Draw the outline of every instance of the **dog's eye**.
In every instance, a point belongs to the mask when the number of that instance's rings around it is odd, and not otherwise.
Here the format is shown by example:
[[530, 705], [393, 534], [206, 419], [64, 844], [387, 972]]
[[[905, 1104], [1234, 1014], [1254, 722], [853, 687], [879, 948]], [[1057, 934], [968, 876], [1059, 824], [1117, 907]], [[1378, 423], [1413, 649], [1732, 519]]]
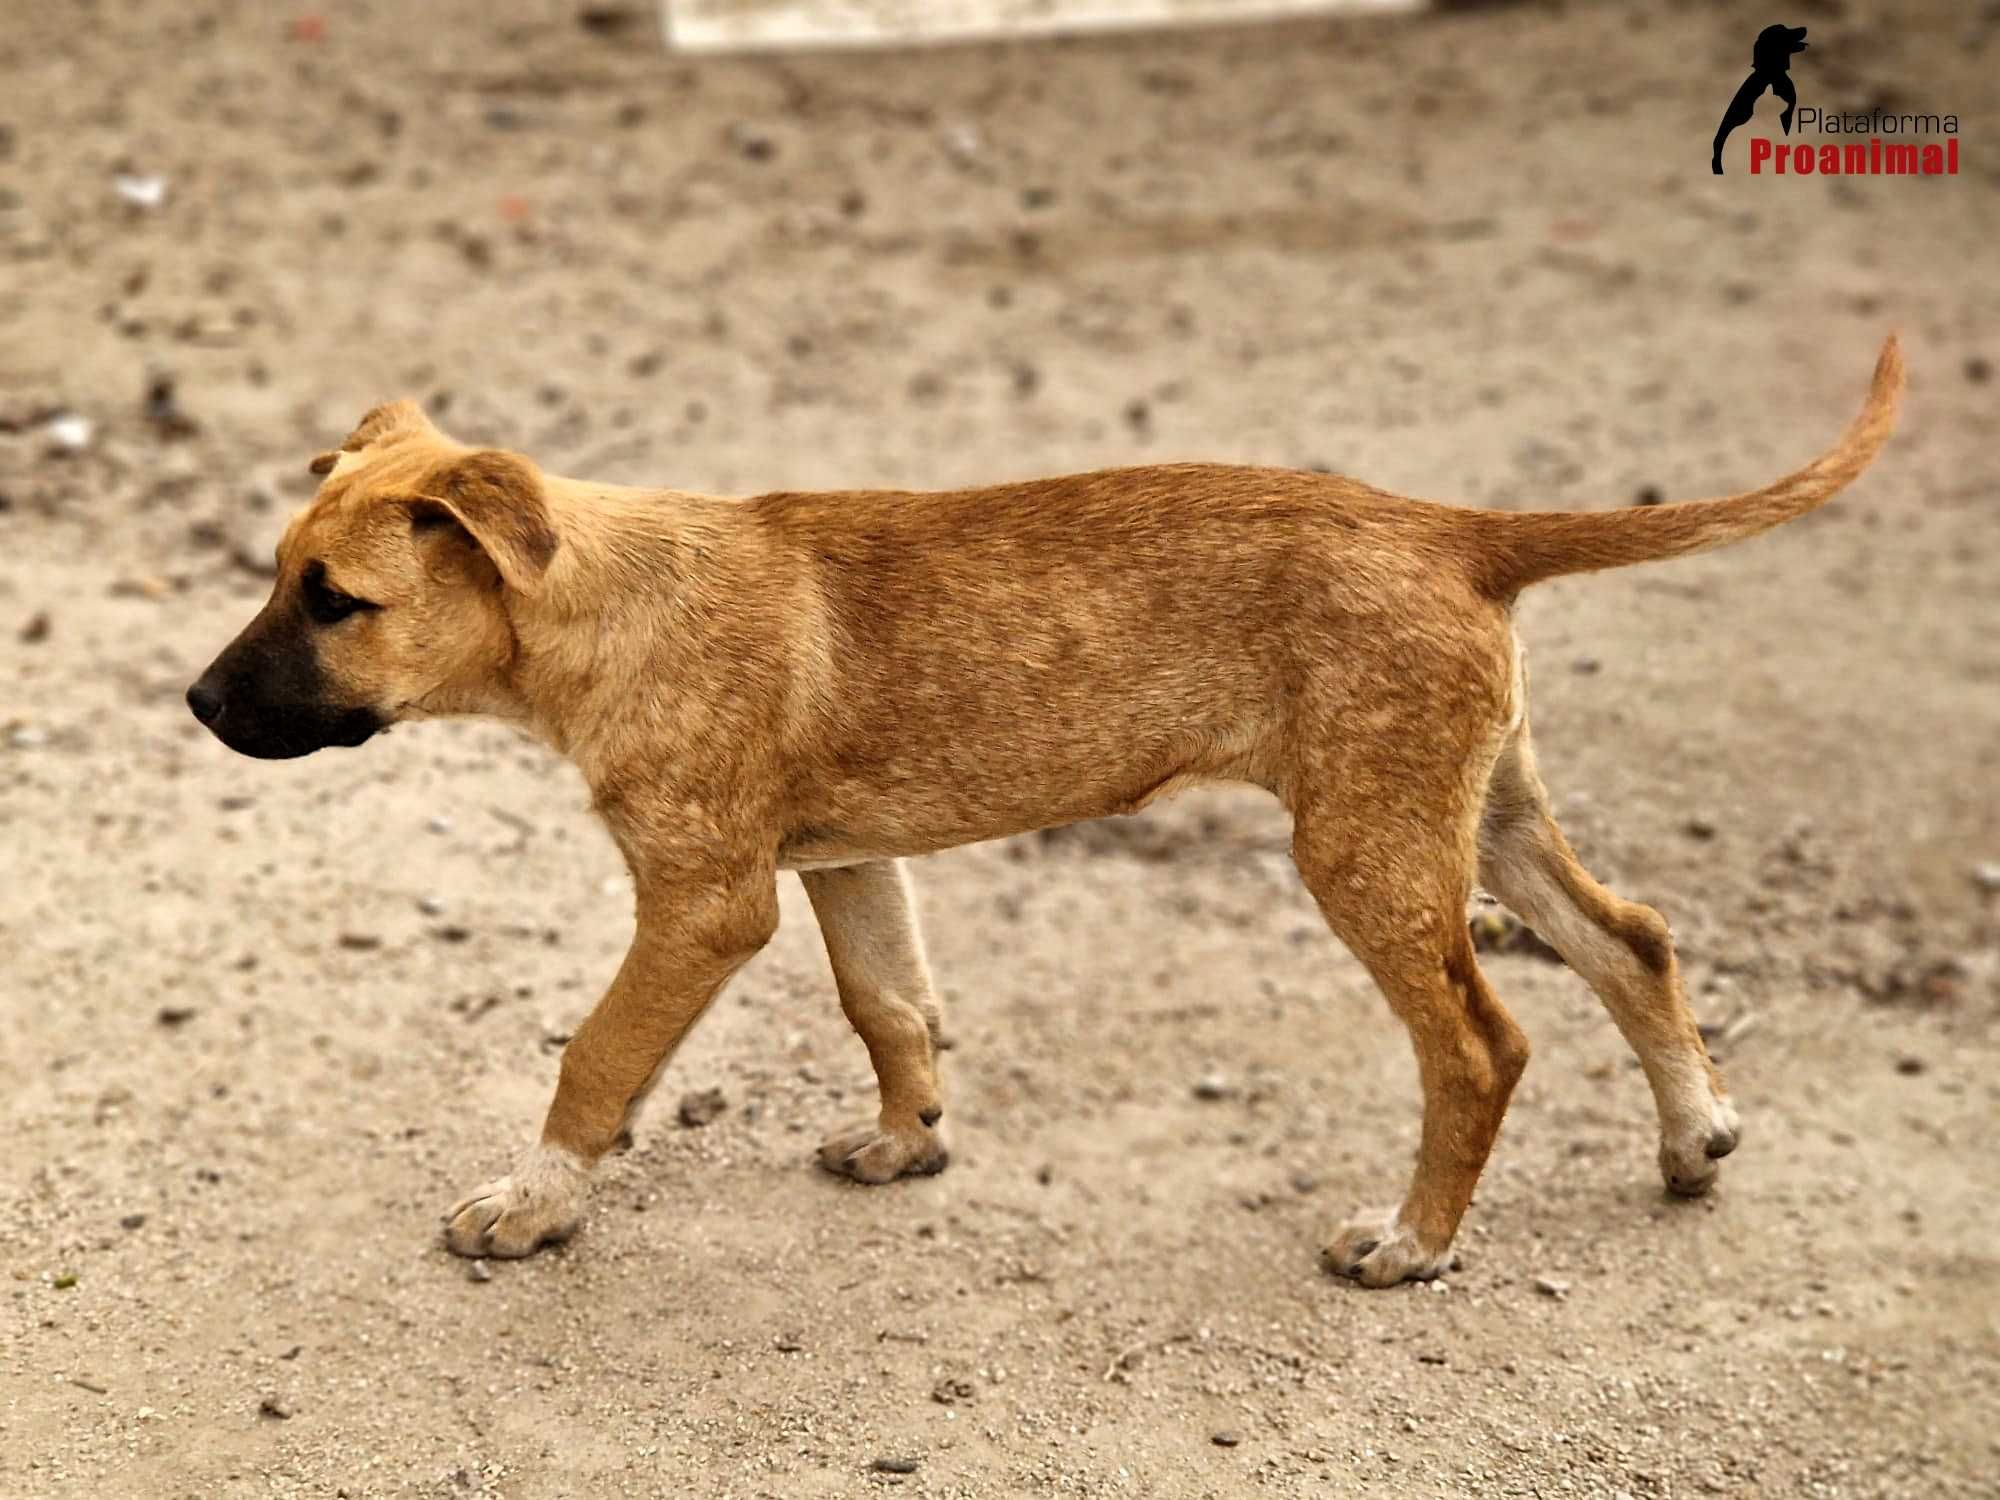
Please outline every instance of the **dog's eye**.
[[304, 596], [308, 614], [318, 624], [331, 625], [361, 610], [371, 610], [380, 607], [370, 602], [342, 592], [326, 582], [323, 564], [314, 563], [307, 570], [303, 578]]

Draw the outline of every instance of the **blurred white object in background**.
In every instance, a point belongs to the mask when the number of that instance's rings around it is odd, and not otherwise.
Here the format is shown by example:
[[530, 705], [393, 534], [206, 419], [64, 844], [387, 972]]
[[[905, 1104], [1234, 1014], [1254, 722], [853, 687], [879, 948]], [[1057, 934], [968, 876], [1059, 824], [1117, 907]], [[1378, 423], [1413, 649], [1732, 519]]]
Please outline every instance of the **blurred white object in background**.
[[683, 51], [718, 51], [805, 47], [884, 46], [1081, 31], [1250, 21], [1341, 12], [1403, 12], [1421, 9], [1429, 0], [660, 0], [668, 45]]

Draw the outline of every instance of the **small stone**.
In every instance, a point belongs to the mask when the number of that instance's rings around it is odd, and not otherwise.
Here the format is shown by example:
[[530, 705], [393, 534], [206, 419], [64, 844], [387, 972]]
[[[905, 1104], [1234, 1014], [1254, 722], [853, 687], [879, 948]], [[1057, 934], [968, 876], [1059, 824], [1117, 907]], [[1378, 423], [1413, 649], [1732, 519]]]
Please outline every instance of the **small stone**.
[[438, 815], [433, 815], [427, 821], [427, 830], [433, 834], [440, 835], [449, 833], [453, 826], [449, 818]]
[[445, 903], [436, 896], [426, 895], [418, 899], [417, 904], [418, 910], [426, 916], [439, 916], [445, 911]]
[[948, 1406], [968, 1402], [974, 1398], [976, 1388], [970, 1380], [946, 1376], [935, 1384], [931, 1393], [933, 1401]]
[[54, 1277], [52, 1284], [55, 1289], [62, 1290], [74, 1289], [78, 1282], [78, 1276], [73, 1273], [65, 1273]]
[[727, 132], [728, 141], [740, 154], [752, 161], [763, 162], [773, 158], [777, 151], [775, 143], [767, 136], [744, 124], [738, 123], [730, 126]]
[[485, 1259], [475, 1259], [470, 1262], [466, 1271], [467, 1280], [477, 1283], [489, 1282], [492, 1278], [492, 1273]]
[[121, 1228], [128, 1231], [138, 1230], [147, 1222], [147, 1214], [140, 1212], [134, 1212], [122, 1216], [118, 1221]]
[[72, 453], [80, 451], [89, 445], [94, 434], [94, 425], [88, 418], [74, 413], [62, 413], [50, 419], [44, 427], [44, 434], [56, 450]]
[[51, 618], [47, 610], [36, 612], [21, 628], [17, 636], [23, 644], [39, 644], [48, 638], [51, 628]]
[[796, 1336], [788, 1335], [780, 1335], [774, 1341], [774, 1347], [778, 1352], [785, 1353], [801, 1352], [805, 1347]]
[[1911, 1055], [1904, 1055], [1896, 1059], [1894, 1066], [1897, 1073], [1904, 1076], [1918, 1076], [1928, 1071], [1928, 1064], [1924, 1059]]
[[1635, 492], [1633, 503], [1638, 506], [1645, 507], [1656, 506], [1664, 502], [1664, 494], [1660, 487], [1654, 484], [1644, 484]]
[[259, 1416], [280, 1420], [288, 1420], [293, 1414], [292, 1409], [285, 1405], [276, 1396], [265, 1396], [260, 1400], [258, 1411]]
[[1215, 1446], [1225, 1448], [1236, 1448], [1241, 1442], [1241, 1436], [1237, 1432], [1224, 1430], [1211, 1435], [1211, 1443]]
[[576, 17], [578, 25], [585, 30], [601, 36], [616, 36], [626, 31], [640, 19], [642, 9], [637, 6], [613, 4], [592, 4], [579, 9]]
[[1982, 861], [1974, 866], [1972, 872], [1972, 880], [1984, 893], [1991, 894], [2000, 893], [2000, 861]]
[[895, 1457], [885, 1456], [874, 1459], [871, 1464], [872, 1471], [885, 1474], [909, 1475], [918, 1472], [922, 1461], [915, 1457]]
[[1210, 1072], [1199, 1078], [1192, 1087], [1195, 1098], [1210, 1101], [1223, 1100], [1232, 1097], [1237, 1091], [1226, 1076], [1218, 1072]]
[[113, 187], [118, 196], [129, 204], [144, 210], [158, 209], [166, 198], [167, 184], [163, 177], [152, 174], [120, 173], [113, 176]]
[[1968, 382], [1975, 384], [1985, 384], [1991, 379], [1993, 367], [1991, 361], [1982, 356], [1971, 356], [1964, 363], [1964, 375]]
[[36, 725], [17, 725], [9, 730], [8, 743], [12, 748], [23, 749], [33, 749], [45, 746], [48, 742], [48, 733]]
[[169, 1028], [177, 1028], [192, 1019], [197, 1013], [196, 1008], [179, 1006], [161, 1006], [156, 1013], [156, 1023]]
[[1556, 1300], [1566, 1300], [1570, 1290], [1570, 1283], [1544, 1276], [1536, 1276], [1533, 1280], [1534, 1289], [1540, 1294]]
[[1689, 837], [1702, 842], [1710, 841], [1716, 836], [1717, 828], [1713, 822], [1697, 815], [1686, 820], [1683, 825], [1683, 830]]
[[341, 932], [337, 939], [338, 945], [342, 948], [354, 951], [372, 951], [382, 947], [382, 939], [376, 934], [356, 932]]
[[678, 1119], [685, 1128], [700, 1128], [716, 1120], [727, 1109], [727, 1100], [721, 1088], [710, 1088], [685, 1094], [678, 1105]]

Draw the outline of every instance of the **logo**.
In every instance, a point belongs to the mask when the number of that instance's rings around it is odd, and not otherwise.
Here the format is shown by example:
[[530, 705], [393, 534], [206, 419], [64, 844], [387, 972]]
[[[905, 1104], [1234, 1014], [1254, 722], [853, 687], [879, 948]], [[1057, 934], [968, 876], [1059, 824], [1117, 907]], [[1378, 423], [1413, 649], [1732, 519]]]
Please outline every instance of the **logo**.
[[[1772, 24], [1758, 33], [1752, 49], [1752, 71], [1733, 95], [1712, 141], [1711, 172], [1721, 176], [1723, 150], [1733, 131], [1753, 120], [1757, 103], [1768, 89], [1784, 104], [1778, 121], [1785, 136], [1791, 136], [1796, 117], [1801, 136], [1814, 129], [1821, 135], [1847, 136], [1848, 140], [1782, 142], [1758, 135], [1749, 142], [1749, 169], [1752, 175], [1904, 175], [1908, 176], [1959, 175], [1959, 117], [1954, 113], [1893, 113], [1874, 105], [1865, 111], [1846, 112], [1799, 105], [1790, 72], [1791, 59], [1807, 49], [1807, 28]], [[1884, 142], [1883, 135], [1930, 135], [1944, 140]], [[1867, 136], [1865, 143], [1850, 137]]]
[[1788, 72], [1792, 56], [1806, 49], [1807, 28], [1772, 25], [1760, 32], [1753, 47], [1753, 70], [1733, 96], [1719, 126], [1712, 145], [1712, 173], [1722, 175], [1722, 150], [1733, 129], [1752, 120], [1757, 101], [1768, 88], [1785, 104], [1779, 121], [1784, 132], [1790, 135], [1797, 103], [1796, 91]]

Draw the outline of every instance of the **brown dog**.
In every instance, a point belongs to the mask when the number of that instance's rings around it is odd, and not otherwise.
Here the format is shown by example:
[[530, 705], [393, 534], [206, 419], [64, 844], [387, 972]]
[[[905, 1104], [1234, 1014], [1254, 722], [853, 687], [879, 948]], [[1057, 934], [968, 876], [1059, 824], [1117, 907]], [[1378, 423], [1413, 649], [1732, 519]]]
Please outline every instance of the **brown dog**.
[[1608, 893], [1581, 868], [1551, 816], [1529, 745], [1525, 676], [1509, 608], [1523, 587], [1554, 576], [1688, 554], [1748, 537], [1813, 509], [1861, 473], [1888, 437], [1904, 374], [1894, 339], [1883, 348], [1866, 406], [1836, 449], [1787, 479], [1728, 499], [1601, 513], [1492, 513], [1401, 499], [1347, 479], [1243, 467], [1163, 465], [949, 493], [771, 494], [743, 501], [561, 480], [515, 454], [456, 445], [407, 402], [371, 411], [339, 450], [314, 460], [323, 488], [284, 534], [271, 601], [187, 693], [194, 714], [235, 750], [269, 758], [352, 744], [401, 719], [492, 714], [536, 733], [579, 765], [637, 883], [637, 935], [615, 982], [569, 1043], [539, 1145], [450, 1210], [445, 1243], [460, 1254], [522, 1256], [577, 1226], [590, 1172], [703, 1009], [776, 928], [776, 872], [798, 870], [820, 920], [845, 1012], [867, 1047], [880, 1083], [880, 1117], [827, 1142], [820, 1161], [866, 1183], [944, 1166], [935, 1052], [939, 1015], [899, 858], [1134, 809], [1193, 781], [1226, 778], [1270, 789], [1294, 814], [1293, 859], [1333, 930], [1362, 959], [1413, 1036], [1425, 1098], [1416, 1176], [1400, 1208], [1344, 1227], [1326, 1250], [1332, 1266], [1375, 1287], [1439, 1272], [1529, 1048], [1475, 963], [1464, 912], [1474, 875], [1527, 920], [1590, 983], [1639, 1057], [1656, 1097], [1667, 1186], [1700, 1194], [1737, 1140], [1737, 1121], [1687, 1008], [1663, 917]]

